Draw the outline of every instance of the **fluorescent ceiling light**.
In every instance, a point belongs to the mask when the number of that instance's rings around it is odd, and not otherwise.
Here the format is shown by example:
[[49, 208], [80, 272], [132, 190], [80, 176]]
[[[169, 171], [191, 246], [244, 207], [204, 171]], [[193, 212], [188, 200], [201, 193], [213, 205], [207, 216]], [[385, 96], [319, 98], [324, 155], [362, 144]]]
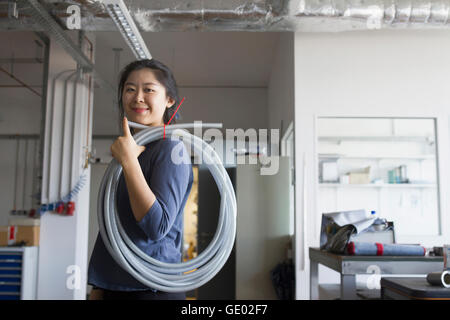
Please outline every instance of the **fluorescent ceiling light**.
[[131, 16], [126, 6], [122, 0], [104, 0], [103, 3], [105, 4], [107, 11], [117, 26], [119, 30], [133, 52], [137, 59], [141, 60], [146, 59], [152, 59], [152, 57], [146, 46], [144, 41]]

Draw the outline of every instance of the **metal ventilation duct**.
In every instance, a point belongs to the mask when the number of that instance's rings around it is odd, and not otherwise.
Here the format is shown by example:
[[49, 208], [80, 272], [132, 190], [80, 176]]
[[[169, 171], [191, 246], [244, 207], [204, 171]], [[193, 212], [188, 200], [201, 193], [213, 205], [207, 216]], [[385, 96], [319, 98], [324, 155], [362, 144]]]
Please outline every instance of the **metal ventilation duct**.
[[[409, 28], [413, 29], [448, 28], [450, 24], [450, 0], [304, 0], [258, 0], [252, 1], [236, 0], [123, 0], [139, 30], [143, 32], [172, 31], [265, 31], [330, 32], [352, 30]], [[69, 5], [78, 4], [81, 8], [82, 17], [81, 26], [84, 31], [117, 31], [116, 26], [107, 13], [104, 2], [100, 0], [42, 0], [41, 2], [53, 16], [58, 17], [63, 24], [68, 15], [66, 10]], [[19, 20], [7, 18], [7, 12], [0, 7], [0, 29], [30, 29], [30, 15], [25, 8], [19, 8]]]
[[[139, 26], [144, 31], [159, 31], [163, 28], [168, 29], [178, 28], [178, 31], [188, 30], [211, 31], [209, 30], [237, 31], [242, 30], [255, 31], [272, 28], [283, 28], [284, 17], [288, 14], [285, 6], [289, 1], [277, 0], [258, 0], [254, 1], [232, 0], [217, 0], [213, 1], [199, 0], [183, 1], [177, 0], [161, 1], [152, 1], [151, 4], [147, 1], [140, 0], [126, 1], [129, 9]], [[281, 22], [281, 26], [277, 25]]]
[[446, 0], [441, 1], [399, 0], [331, 0], [326, 1], [322, 0], [300, 0], [298, 6], [295, 16], [300, 18], [305, 17], [319, 17], [331, 19], [351, 20], [358, 21], [365, 23], [368, 28], [387, 27], [398, 25], [411, 26], [415, 25], [419, 27], [437, 27], [448, 26], [450, 18], [450, 1]]

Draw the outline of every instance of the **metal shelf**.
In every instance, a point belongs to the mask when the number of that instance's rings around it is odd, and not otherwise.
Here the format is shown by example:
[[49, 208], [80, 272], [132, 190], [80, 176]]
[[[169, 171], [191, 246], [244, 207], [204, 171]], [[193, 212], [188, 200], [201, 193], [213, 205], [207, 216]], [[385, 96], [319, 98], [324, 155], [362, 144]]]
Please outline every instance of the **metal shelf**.
[[0, 247], [0, 300], [32, 300], [36, 298], [37, 273], [38, 251], [38, 247]]
[[433, 155], [427, 155], [405, 156], [352, 156], [342, 155], [322, 154], [318, 154], [318, 157], [322, 159], [338, 159], [359, 160], [431, 160], [437, 158]]
[[320, 188], [321, 187], [338, 188], [435, 188], [438, 186], [435, 184], [386, 184], [388, 183], [380, 184], [352, 184], [330, 183], [319, 183]]
[[322, 136], [317, 138], [320, 141], [336, 142], [345, 141], [370, 141], [375, 142], [373, 141], [392, 142], [411, 142], [434, 143], [434, 141], [431, 137], [421, 136]]

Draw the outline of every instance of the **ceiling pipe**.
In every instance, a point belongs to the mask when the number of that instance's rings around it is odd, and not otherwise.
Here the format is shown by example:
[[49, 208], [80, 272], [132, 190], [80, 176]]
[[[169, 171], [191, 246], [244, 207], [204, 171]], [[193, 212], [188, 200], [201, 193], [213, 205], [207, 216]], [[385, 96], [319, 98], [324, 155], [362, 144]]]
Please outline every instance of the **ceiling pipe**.
[[449, 22], [450, 4], [450, 0], [440, 0], [436, 1], [424, 0], [344, 0], [330, 0], [326, 1], [320, 0], [300, 0], [295, 16], [300, 17], [316, 17], [333, 18], [352, 19], [368, 21], [371, 19], [377, 19], [383, 23], [389, 25], [400, 23], [403, 24], [426, 24], [447, 25]]
[[[354, 30], [407, 28], [416, 29], [447, 29], [450, 25], [450, 0], [290, 0], [256, 0], [252, 1], [240, 0], [227, 1], [213, 0], [154, 0], [150, 1], [140, 0], [123, 0], [140, 32], [221, 31], [261, 31], [330, 32]], [[109, 16], [104, 1], [100, 0], [46, 0], [42, 3], [57, 17], [63, 20], [68, 16], [66, 8], [76, 2], [82, 9], [81, 27], [86, 31], [116, 31], [116, 26]], [[0, 29], [24, 29], [37, 26], [31, 26], [26, 11], [19, 14], [19, 20], [11, 19], [0, 19]]]
[[[156, 0], [152, 1], [132, 0], [125, 0], [131, 15], [141, 31], [187, 31], [192, 30], [209, 31], [334, 31], [359, 29], [402, 28], [448, 28], [450, 24], [450, 0], [296, 0], [222, 1], [186, 0]], [[104, 14], [99, 0], [78, 0], [79, 3], [83, 3], [99, 16]]]

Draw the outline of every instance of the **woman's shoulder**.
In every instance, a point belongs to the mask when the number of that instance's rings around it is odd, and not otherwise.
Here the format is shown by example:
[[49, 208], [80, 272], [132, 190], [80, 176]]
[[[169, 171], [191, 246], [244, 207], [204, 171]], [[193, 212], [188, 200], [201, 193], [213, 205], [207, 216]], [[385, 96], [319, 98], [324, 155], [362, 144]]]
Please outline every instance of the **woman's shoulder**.
[[166, 161], [172, 159], [173, 164], [190, 163], [190, 159], [189, 154], [185, 145], [181, 140], [174, 138], [168, 138], [164, 139], [160, 139], [152, 142], [146, 145], [145, 153], [147, 153], [147, 157], [149, 157], [155, 161]]
[[180, 140], [176, 138], [167, 138], [163, 139], [161, 139], [154, 141], [151, 142], [147, 144], [146, 143], [146, 147], [152, 148], [152, 149], [160, 151], [172, 151], [174, 148], [184, 146], [183, 142]]

